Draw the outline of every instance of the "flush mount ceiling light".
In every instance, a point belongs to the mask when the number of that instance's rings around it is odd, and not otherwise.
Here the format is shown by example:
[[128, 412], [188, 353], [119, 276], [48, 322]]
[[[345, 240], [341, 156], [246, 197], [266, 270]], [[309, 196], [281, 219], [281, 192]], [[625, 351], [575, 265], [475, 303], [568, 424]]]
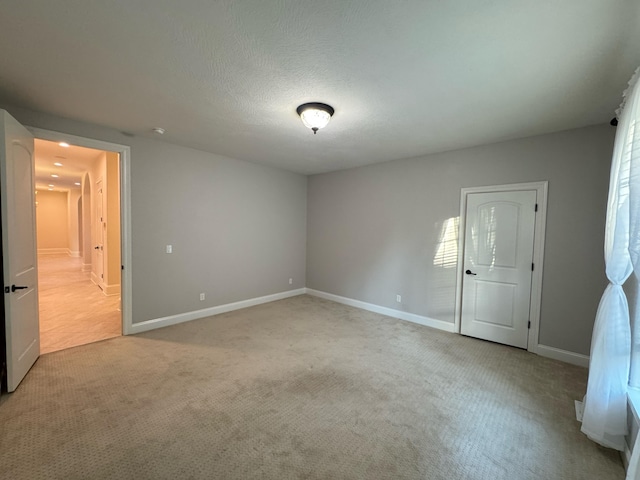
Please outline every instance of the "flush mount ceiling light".
[[66, 142], [61, 142], [60, 141], [59, 146], [66, 148], [68, 148], [70, 145]]
[[299, 106], [296, 110], [304, 125], [311, 129], [316, 134], [318, 130], [325, 127], [329, 122], [335, 110], [330, 106], [322, 103], [307, 103]]

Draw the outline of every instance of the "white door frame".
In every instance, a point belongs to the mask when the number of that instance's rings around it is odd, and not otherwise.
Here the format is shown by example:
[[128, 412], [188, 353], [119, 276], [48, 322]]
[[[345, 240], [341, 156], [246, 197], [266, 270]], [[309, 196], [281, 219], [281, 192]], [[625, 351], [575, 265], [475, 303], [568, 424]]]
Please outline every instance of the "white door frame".
[[464, 255], [466, 223], [467, 195], [474, 193], [487, 193], [526, 190], [536, 190], [538, 210], [535, 219], [533, 257], [534, 269], [532, 274], [531, 293], [529, 316], [531, 324], [528, 335], [527, 350], [533, 353], [537, 353], [539, 333], [543, 270], [547, 204], [548, 181], [476, 187], [463, 187], [461, 190], [457, 272], [455, 306], [455, 315], [454, 332], [460, 333], [461, 325], [462, 293]]
[[26, 126], [35, 138], [57, 142], [65, 141], [70, 144], [95, 149], [119, 153], [120, 163], [119, 173], [120, 177], [120, 208], [121, 230], [121, 263], [123, 267], [121, 274], [121, 297], [122, 319], [122, 335], [128, 335], [132, 333], [132, 282], [131, 239], [131, 203], [130, 170], [131, 154], [129, 146], [68, 134], [34, 127]]

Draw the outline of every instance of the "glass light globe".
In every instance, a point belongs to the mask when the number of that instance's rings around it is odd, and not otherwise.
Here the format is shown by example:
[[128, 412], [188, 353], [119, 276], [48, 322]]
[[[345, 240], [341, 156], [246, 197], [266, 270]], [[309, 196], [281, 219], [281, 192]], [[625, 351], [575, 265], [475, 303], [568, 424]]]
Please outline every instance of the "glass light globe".
[[298, 106], [297, 111], [304, 125], [313, 130], [314, 134], [320, 129], [325, 127], [329, 122], [334, 112], [334, 109], [328, 105], [320, 103], [309, 103]]
[[311, 108], [310, 108], [302, 112], [301, 117], [303, 124], [309, 128], [314, 129], [320, 129], [325, 127], [329, 122], [331, 117], [329, 113], [325, 111]]

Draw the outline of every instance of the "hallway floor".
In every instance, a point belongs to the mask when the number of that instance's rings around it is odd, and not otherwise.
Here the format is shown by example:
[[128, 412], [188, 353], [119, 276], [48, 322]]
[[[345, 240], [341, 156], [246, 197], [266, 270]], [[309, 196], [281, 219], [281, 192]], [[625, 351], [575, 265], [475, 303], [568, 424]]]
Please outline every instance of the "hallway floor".
[[99, 287], [90, 280], [90, 272], [82, 272], [82, 259], [70, 257], [66, 255], [40, 255], [38, 259], [39, 275], [40, 330], [40, 349], [42, 354], [120, 336], [122, 327], [119, 295], [105, 296]]

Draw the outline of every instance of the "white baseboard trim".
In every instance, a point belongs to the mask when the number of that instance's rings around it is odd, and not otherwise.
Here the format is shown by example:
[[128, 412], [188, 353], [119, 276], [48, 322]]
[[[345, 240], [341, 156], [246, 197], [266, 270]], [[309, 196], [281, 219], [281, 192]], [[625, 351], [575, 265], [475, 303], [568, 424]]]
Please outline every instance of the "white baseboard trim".
[[70, 252], [68, 248], [39, 248], [41, 249], [37, 249], [37, 254], [40, 255], [66, 255]]
[[189, 312], [174, 315], [145, 321], [132, 324], [129, 333], [134, 334], [181, 323], [197, 319], [216, 315], [253, 306], [271, 302], [295, 296], [301, 295], [305, 293], [305, 288], [292, 290], [255, 298], [217, 306]]
[[79, 258], [80, 256], [80, 252], [78, 251], [74, 251], [68, 250], [68, 253], [70, 257]]
[[589, 356], [568, 351], [552, 347], [539, 344], [535, 352], [539, 355], [561, 361], [571, 364], [589, 368]]
[[339, 303], [388, 316], [449, 332], [454, 332], [454, 324], [447, 322], [423, 316], [393, 309], [373, 304], [312, 289], [305, 289], [307, 294]]
[[82, 267], [82, 271], [85, 272], [87, 272], [91, 271], [92, 265], [93, 264], [85, 264], [83, 263]]
[[119, 284], [105, 284], [103, 289], [103, 293], [107, 296], [118, 295], [121, 293], [121, 285]]

